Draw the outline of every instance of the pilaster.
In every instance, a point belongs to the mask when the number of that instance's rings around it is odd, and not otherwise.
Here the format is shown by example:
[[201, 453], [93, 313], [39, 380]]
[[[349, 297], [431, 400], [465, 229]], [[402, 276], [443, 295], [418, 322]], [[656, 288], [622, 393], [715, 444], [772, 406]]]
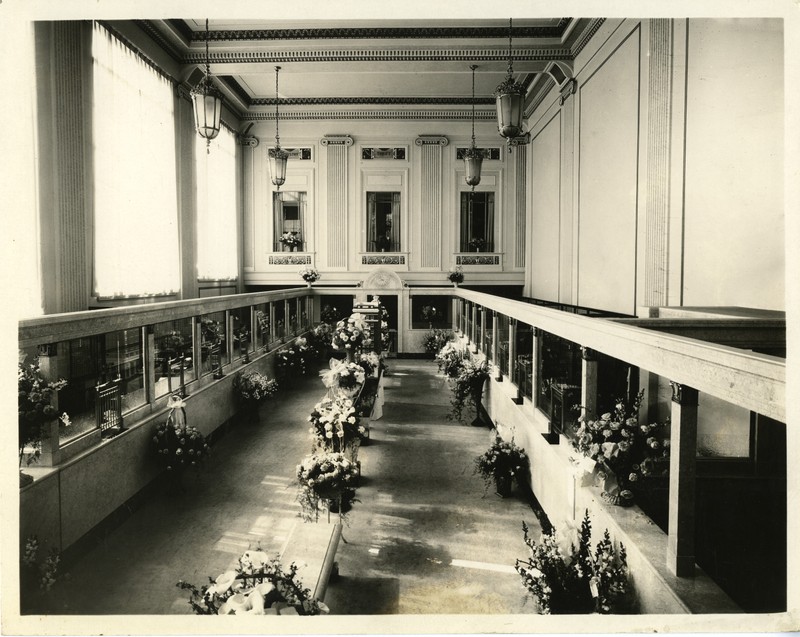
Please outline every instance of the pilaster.
[[353, 144], [353, 139], [349, 136], [327, 136], [320, 141], [322, 147], [326, 149], [327, 159], [326, 185], [327, 191], [327, 266], [333, 268], [346, 268], [348, 255], [347, 243], [348, 229], [348, 157], [349, 149]]
[[420, 218], [420, 257], [419, 267], [424, 268], [441, 268], [442, 228], [443, 157], [443, 148], [448, 145], [448, 138], [441, 136], [419, 136], [415, 141], [415, 145], [420, 147]]

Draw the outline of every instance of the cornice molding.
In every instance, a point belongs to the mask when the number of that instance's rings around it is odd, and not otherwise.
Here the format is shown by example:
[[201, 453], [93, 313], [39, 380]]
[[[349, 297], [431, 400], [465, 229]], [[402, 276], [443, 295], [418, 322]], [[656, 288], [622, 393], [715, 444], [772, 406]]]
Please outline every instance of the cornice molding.
[[[444, 104], [469, 105], [473, 103], [471, 97], [317, 97], [315, 98], [281, 98], [279, 102], [280, 106], [313, 105], [321, 105], [325, 104], [338, 105], [385, 104], [390, 105], [440, 105]], [[275, 106], [276, 98], [259, 98], [250, 100], [249, 104], [253, 106]], [[475, 98], [475, 105], [495, 105], [495, 98]]]
[[[213, 41], [312, 40], [342, 39], [504, 39], [508, 37], [508, 28], [504, 26], [496, 27], [396, 27], [275, 29], [211, 30], [208, 37]], [[512, 38], [561, 38], [572, 18], [562, 18], [556, 26], [512, 27]], [[174, 23], [183, 23], [176, 28], [191, 41], [200, 41], [205, 39], [205, 32], [200, 30], [194, 31], [182, 20], [175, 20]]]
[[[310, 49], [290, 51], [209, 52], [210, 64], [266, 64], [300, 62], [418, 62], [426, 61], [441, 62], [456, 61], [460, 62], [485, 61], [506, 62], [508, 58], [508, 49], [492, 49], [480, 52], [468, 49], [443, 51], [439, 49], [394, 49], [386, 50], [362, 49], [353, 49], [338, 51], [325, 51]], [[514, 62], [535, 61], [573, 60], [571, 52], [565, 48], [525, 48], [514, 50]], [[189, 51], [181, 61], [185, 64], [205, 64], [205, 52]]]
[[581, 34], [579, 39], [572, 48], [571, 55], [573, 59], [581, 52], [605, 21], [605, 18], [598, 18], [592, 20], [589, 25]]
[[176, 62], [181, 62], [182, 58], [182, 54], [173, 44], [169, 39], [165, 38], [155, 25], [152, 20], [133, 20], [134, 23], [145, 33], [163, 50]]
[[[418, 109], [398, 110], [365, 109], [361, 110], [343, 110], [339, 111], [329, 110], [284, 112], [280, 112], [280, 121], [289, 120], [295, 121], [332, 119], [330, 120], [434, 120], [457, 121], [470, 121], [472, 117], [471, 111], [463, 110], [422, 110]], [[274, 121], [276, 114], [267, 112], [247, 112], [242, 114], [241, 121]], [[475, 118], [481, 121], [491, 121], [497, 118], [493, 111], [482, 114], [476, 113]]]

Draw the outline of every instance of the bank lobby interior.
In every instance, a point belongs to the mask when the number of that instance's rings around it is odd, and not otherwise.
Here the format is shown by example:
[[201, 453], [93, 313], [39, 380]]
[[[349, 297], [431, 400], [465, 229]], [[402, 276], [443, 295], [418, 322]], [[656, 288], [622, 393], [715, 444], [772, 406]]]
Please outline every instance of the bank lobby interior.
[[[37, 460], [6, 472], [4, 492], [18, 521], [3, 556], [4, 624], [24, 634], [59, 624], [72, 632], [138, 630], [141, 617], [157, 615], [167, 633], [201, 625], [175, 582], [212, 580], [246, 549], [287, 550], [295, 536], [321, 554], [332, 630], [351, 630], [353, 618], [382, 617], [369, 631], [548, 632], [558, 628], [527, 599], [514, 563], [527, 555], [521, 521], [535, 530], [580, 524], [585, 512], [627, 550], [636, 614], [617, 619], [631, 630], [652, 628], [656, 615], [670, 628], [797, 630], [796, 477], [787, 393], [787, 300], [792, 297], [786, 251], [787, 35], [783, 18], [589, 18], [498, 16], [482, 19], [243, 19], [215, 18], [32, 20], [9, 28], [15, 120], [15, 216], [8, 256], [18, 281], [13, 298], [20, 366], [36, 361], [46, 380], [66, 379], [56, 407], [70, 416], [49, 428]], [[328, 355], [313, 360], [305, 375], [287, 375], [279, 358], [320, 325], [380, 302], [385, 323], [379, 414], [359, 455], [363, 482], [330, 556], [329, 519], [303, 523], [295, 499], [295, 466], [308, 451], [307, 416], [326, 391], [319, 376], [329, 368]], [[632, 507], [607, 499], [573, 446], [578, 414], [607, 412], [642, 393], [639, 422], [668, 422], [668, 472]], [[433, 332], [452, 332], [456, 342], [489, 364], [476, 427], [448, 419], [451, 390], [426, 344]], [[151, 439], [180, 395], [186, 420], [212, 443], [202, 471], [176, 488], [152, 455]], [[472, 461], [491, 441], [490, 427], [525, 450], [531, 465], [508, 498], [486, 492]], [[20, 606], [20, 560], [30, 537], [61, 556], [53, 588]], [[245, 419], [235, 395], [234, 380], [250, 370], [279, 380], [278, 392]], [[277, 633], [290, 625], [268, 616], [264, 630]], [[288, 631], [319, 632], [325, 624], [292, 624]]]

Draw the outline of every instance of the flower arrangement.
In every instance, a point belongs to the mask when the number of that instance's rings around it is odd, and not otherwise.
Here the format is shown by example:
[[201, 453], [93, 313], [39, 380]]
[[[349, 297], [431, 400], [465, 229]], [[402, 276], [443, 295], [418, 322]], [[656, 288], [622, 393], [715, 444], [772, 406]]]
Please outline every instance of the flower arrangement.
[[353, 351], [362, 345], [365, 337], [366, 324], [364, 315], [359, 313], [353, 313], [349, 318], [338, 321], [333, 331], [332, 346], [336, 349], [344, 349]]
[[485, 250], [487, 245], [486, 240], [480, 237], [473, 237], [469, 240], [468, 244], [472, 251], [476, 251]]
[[451, 388], [453, 395], [451, 402], [451, 411], [447, 419], [463, 422], [463, 411], [468, 405], [476, 410], [476, 417], [472, 424], [480, 424], [480, 402], [484, 383], [489, 378], [488, 363], [484, 358], [477, 359], [463, 358], [457, 376], [451, 379]]
[[587, 509], [578, 534], [559, 534], [553, 529], [548, 533], [543, 534], [538, 544], [530, 538], [528, 526], [523, 522], [524, 540], [529, 549], [529, 559], [516, 561], [515, 569], [520, 574], [524, 588], [535, 598], [540, 614], [570, 614], [598, 612], [602, 614], [624, 612], [629, 604], [630, 583], [624, 545], [619, 544], [619, 551], [615, 550], [607, 528], [592, 554], [591, 547], [591, 525]]
[[226, 571], [199, 589], [190, 583], [180, 581], [175, 585], [190, 592], [189, 604], [196, 615], [248, 614], [253, 615], [313, 615], [326, 614], [330, 611], [325, 604], [312, 597], [310, 589], [304, 587], [297, 577], [298, 566], [293, 562], [285, 572], [278, 557], [270, 558], [263, 550], [245, 550], [235, 570]]
[[341, 314], [337, 308], [333, 306], [326, 304], [321, 309], [320, 316], [320, 320], [324, 323], [331, 325], [335, 324], [341, 317]]
[[265, 375], [255, 371], [250, 371], [243, 373], [237, 373], [234, 378], [233, 383], [233, 391], [240, 400], [248, 402], [259, 402], [272, 396], [277, 392], [278, 384], [276, 380], [270, 379]]
[[440, 372], [451, 378], [457, 377], [460, 372], [463, 360], [469, 358], [470, 354], [464, 343], [452, 340], [448, 340], [439, 351], [435, 358]]
[[422, 307], [421, 312], [421, 316], [424, 321], [433, 322], [437, 322], [443, 317], [434, 306], [427, 305]]
[[442, 350], [446, 346], [448, 342], [452, 341], [454, 337], [452, 330], [440, 329], [435, 328], [427, 332], [424, 341], [424, 347], [426, 351], [434, 355]]
[[365, 375], [365, 371], [361, 364], [353, 362], [351, 363], [347, 363], [339, 372], [338, 386], [343, 389], [348, 390], [353, 390], [358, 388], [364, 383]]
[[321, 275], [318, 270], [310, 266], [305, 266], [298, 271], [302, 279], [308, 283], [313, 283], [319, 279]]
[[308, 355], [308, 345], [306, 339], [302, 338], [298, 338], [290, 345], [279, 350], [276, 355], [276, 370], [280, 378], [289, 378], [299, 376], [306, 375], [308, 371], [307, 363]]
[[57, 408], [52, 404], [59, 390], [66, 386], [67, 382], [62, 379], [51, 381], [46, 380], [40, 370], [38, 358], [29, 364], [18, 363], [18, 427], [19, 461], [21, 465], [26, 447], [31, 448], [32, 452], [28, 459], [28, 465], [39, 458], [41, 451], [41, 440], [44, 434], [43, 430], [46, 424], [58, 419], [68, 427], [70, 423], [69, 417], [64, 411], [59, 417]]
[[495, 430], [491, 446], [483, 453], [475, 458], [475, 473], [479, 473], [484, 480], [487, 490], [493, 481], [500, 479], [506, 479], [525, 474], [529, 466], [529, 459], [524, 450], [516, 445], [513, 438], [509, 441], [503, 440]]
[[458, 266], [454, 269], [449, 270], [447, 276], [448, 280], [455, 284], [463, 283], [464, 279], [464, 274], [462, 266]]
[[301, 515], [303, 519], [309, 521], [318, 519], [321, 501], [332, 501], [336, 503], [340, 512], [354, 497], [358, 474], [356, 465], [341, 453], [331, 452], [325, 452], [305, 457], [297, 467], [296, 473], [299, 486], [298, 501], [301, 506]]
[[668, 423], [639, 424], [638, 414], [643, 398], [642, 390], [629, 406], [622, 400], [618, 400], [613, 413], [605, 413], [594, 419], [580, 417], [572, 444], [575, 449], [596, 462], [605, 481], [603, 498], [611, 503], [624, 505], [632, 504], [637, 486], [641, 478], [648, 476], [666, 475], [669, 465], [670, 442], [664, 431]]
[[362, 368], [366, 376], [378, 375], [375, 373], [380, 369], [383, 364], [381, 356], [374, 352], [370, 352], [368, 353], [362, 353], [359, 358], [358, 363]]
[[333, 397], [326, 397], [315, 405], [307, 420], [311, 423], [310, 432], [318, 448], [341, 452], [358, 444], [362, 438], [366, 437], [367, 431], [360, 423], [352, 400], [341, 395]]
[[57, 579], [60, 560], [60, 554], [56, 548], [52, 547], [45, 557], [43, 561], [39, 562], [40, 545], [37, 535], [27, 536], [20, 558], [21, 564], [20, 574], [21, 584], [21, 593], [30, 593], [36, 588], [45, 591], [51, 590]]
[[302, 244], [302, 239], [298, 231], [289, 231], [283, 233], [279, 239], [279, 242], [286, 246], [291, 248], [298, 247]]
[[185, 404], [179, 396], [171, 396], [169, 401], [170, 413], [166, 421], [158, 425], [151, 441], [152, 446], [160, 465], [170, 471], [181, 471], [190, 466], [197, 469], [200, 463], [210, 452], [210, 448], [204, 436], [197, 428], [188, 426], [186, 422]]

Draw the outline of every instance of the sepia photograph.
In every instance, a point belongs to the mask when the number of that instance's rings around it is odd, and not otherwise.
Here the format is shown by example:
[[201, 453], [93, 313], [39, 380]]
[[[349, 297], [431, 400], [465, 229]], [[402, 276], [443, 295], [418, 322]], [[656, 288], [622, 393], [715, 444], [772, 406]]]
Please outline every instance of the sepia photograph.
[[[5, 120], [2, 352], [2, 635], [772, 633], [800, 632], [799, 494], [797, 333], [798, 277], [800, 6], [797, 2], [610, 3], [454, 2], [166, 2], [0, 0]], [[18, 431], [9, 427], [17, 395]]]

